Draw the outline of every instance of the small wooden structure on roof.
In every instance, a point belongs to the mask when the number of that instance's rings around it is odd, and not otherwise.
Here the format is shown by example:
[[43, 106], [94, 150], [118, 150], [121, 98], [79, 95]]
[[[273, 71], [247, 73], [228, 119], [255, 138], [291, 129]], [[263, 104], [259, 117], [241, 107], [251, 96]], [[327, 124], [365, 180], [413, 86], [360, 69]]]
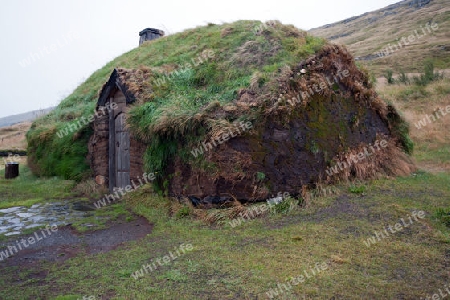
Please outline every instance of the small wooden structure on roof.
[[157, 29], [151, 28], [147, 28], [138, 33], [140, 37], [139, 44], [140, 45], [146, 41], [148, 41], [156, 39], [161, 37], [165, 35], [164, 31]]

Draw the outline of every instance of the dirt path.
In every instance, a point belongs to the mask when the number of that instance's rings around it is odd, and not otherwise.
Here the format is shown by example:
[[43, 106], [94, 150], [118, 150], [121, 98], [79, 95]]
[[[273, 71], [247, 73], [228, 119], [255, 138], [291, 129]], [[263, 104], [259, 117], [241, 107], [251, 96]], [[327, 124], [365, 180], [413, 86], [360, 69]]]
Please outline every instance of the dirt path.
[[[11, 266], [26, 267], [42, 260], [57, 262], [62, 262], [78, 255], [88, 255], [107, 252], [113, 250], [127, 242], [140, 239], [151, 233], [153, 226], [145, 218], [139, 217], [132, 221], [128, 222], [123, 220], [115, 221], [109, 225], [108, 229], [99, 230], [80, 234], [69, 226], [59, 227], [55, 233], [50, 231], [50, 236], [45, 229], [38, 230], [32, 234], [17, 236], [6, 241], [0, 243], [0, 255], [6, 251], [10, 254], [8, 258], [1, 257], [0, 266]], [[31, 238], [38, 240], [33, 244], [19, 249], [18, 243], [22, 243], [22, 238], [26, 241]]]

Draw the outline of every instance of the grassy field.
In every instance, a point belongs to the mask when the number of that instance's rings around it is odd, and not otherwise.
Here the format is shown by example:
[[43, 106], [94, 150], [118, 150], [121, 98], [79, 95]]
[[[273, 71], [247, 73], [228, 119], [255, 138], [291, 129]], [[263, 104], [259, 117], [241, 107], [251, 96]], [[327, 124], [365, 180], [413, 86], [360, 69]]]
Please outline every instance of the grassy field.
[[[209, 226], [203, 221], [185, 217], [170, 217], [167, 200], [152, 196], [148, 187], [133, 194], [128, 203], [133, 211], [144, 216], [155, 225], [153, 233], [142, 240], [130, 243], [114, 251], [99, 255], [82, 256], [68, 260], [63, 265], [44, 262], [31, 266], [27, 265], [3, 268], [0, 277], [1, 299], [15, 299], [19, 292], [22, 299], [75, 299], [84, 295], [93, 295], [98, 299], [269, 299], [267, 292], [308, 271], [311, 277], [288, 291], [283, 291], [277, 299], [378, 299], [413, 299], [433, 293], [448, 283], [448, 255], [449, 229], [439, 220], [437, 211], [448, 208], [450, 189], [450, 177], [448, 173], [431, 174], [420, 172], [409, 177], [377, 180], [358, 189], [339, 186], [339, 196], [314, 198], [305, 207], [293, 210], [286, 214], [271, 214], [245, 222], [234, 228], [226, 222]], [[425, 211], [425, 216], [397, 233], [392, 234], [368, 248], [364, 242], [374, 234], [411, 216], [414, 211]], [[191, 244], [194, 249], [163, 265], [136, 280], [131, 276], [145, 265], [174, 252], [183, 244]], [[317, 264], [325, 263], [326, 269], [315, 276], [310, 271]]]
[[[98, 230], [111, 224], [101, 217], [109, 216], [108, 221], [143, 216], [154, 226], [152, 232], [142, 239], [126, 243], [114, 250], [100, 254], [82, 253], [63, 262], [40, 261], [35, 263], [24, 262], [13, 266], [0, 261], [0, 299], [54, 299], [61, 300], [90, 299], [405, 299], [425, 298], [447, 288], [450, 276], [450, 114], [421, 126], [415, 126], [423, 119], [450, 105], [450, 79], [444, 79], [425, 86], [397, 84], [378, 84], [378, 93], [385, 99], [395, 105], [411, 125], [410, 134], [415, 144], [413, 158], [419, 170], [410, 176], [395, 178], [381, 178], [368, 182], [343, 183], [307, 194], [301, 199], [291, 199], [262, 213], [261, 206], [203, 210], [158, 196], [149, 185], [129, 194], [117, 203], [95, 211], [90, 218], [74, 222], [73, 227], [82, 235], [88, 235], [92, 229], [82, 225], [89, 222]], [[155, 52], [147, 45], [116, 59], [94, 74], [46, 118], [38, 121], [28, 136], [36, 143], [45, 140], [53, 151], [51, 156], [41, 148], [39, 154], [48, 166], [47, 175], [56, 165], [60, 174], [79, 180], [75, 175], [85, 172], [86, 138], [91, 134], [87, 125], [74, 135], [56, 139], [56, 132], [75, 119], [92, 114], [98, 90], [116, 65], [134, 68], [149, 60], [157, 59], [159, 63], [150, 70], [159, 76], [174, 70], [178, 61], [165, 61], [165, 39], [157, 42]], [[66, 200], [77, 201], [96, 201], [105, 192], [86, 182], [78, 183], [56, 177], [33, 177], [23, 157], [21, 162], [20, 177], [14, 180], [5, 180], [0, 166], [0, 209], [15, 206], [30, 206], [36, 203]], [[229, 91], [249, 84], [254, 70], [247, 70], [244, 74], [220, 72], [223, 66], [213, 71], [205, 64], [200, 66], [199, 77], [192, 80], [199, 86], [213, 74], [228, 77], [230, 86], [214, 86]], [[190, 89], [173, 80], [156, 89], [157, 98], [170, 97], [170, 108], [178, 104], [176, 94]], [[196, 56], [205, 45], [190, 49], [182, 48], [187, 39], [194, 40], [199, 37], [188, 31], [170, 51], [185, 54], [186, 61]], [[415, 56], [403, 61], [406, 52], [398, 51], [392, 57], [410, 67], [410, 71], [422, 71], [411, 59], [421, 62], [426, 52], [419, 47]], [[212, 24], [204, 29], [208, 42], [221, 44], [233, 33], [233, 28], [223, 28], [219, 35], [214, 33]], [[16, 135], [11, 129], [0, 129], [0, 134], [10, 140], [7, 145], [22, 149], [26, 146], [23, 135]], [[434, 20], [444, 25], [434, 36], [436, 44], [446, 39], [448, 12], [444, 9]], [[369, 65], [369, 69], [379, 76], [387, 64], [397, 72], [399, 67], [387, 58], [378, 65]], [[142, 109], [136, 108], [134, 116], [152, 117], [152, 108], [149, 104]], [[402, 28], [395, 36], [402, 36], [422, 24], [418, 21]], [[306, 55], [321, 44], [321, 40], [310, 40], [302, 55]], [[436, 66], [448, 68], [447, 59], [436, 55]], [[390, 42], [394, 33], [379, 32], [387, 37], [379, 44], [379, 48]], [[202, 90], [188, 99], [209, 97], [210, 90]], [[247, 211], [237, 226], [229, 216], [239, 217], [239, 212]], [[366, 54], [379, 49], [363, 47], [358, 54]], [[250, 33], [254, 24], [245, 22], [235, 25], [246, 27]], [[229, 53], [215, 53], [234, 63]], [[237, 36], [235, 46], [249, 37]], [[433, 1], [434, 8], [444, 1]], [[266, 72], [280, 67], [274, 64]], [[396, 24], [386, 23], [389, 28], [395, 28]], [[225, 103], [233, 96], [219, 100]], [[297, 58], [289, 55], [286, 60]]]
[[[379, 93], [400, 108], [411, 124], [411, 136], [415, 143], [414, 158], [421, 170], [411, 176], [399, 178], [385, 178], [363, 183], [344, 183], [333, 188], [334, 196], [312, 196], [293, 209], [277, 209], [278, 213], [267, 212], [252, 220], [244, 219], [241, 225], [233, 227], [228, 220], [219, 218], [224, 210], [202, 211], [171, 202], [152, 193], [151, 187], [146, 186], [131, 194], [115, 208], [121, 210], [128, 209], [148, 219], [154, 226], [153, 232], [143, 239], [126, 244], [113, 251], [97, 255], [80, 255], [61, 264], [42, 261], [38, 264], [3, 267], [0, 275], [0, 299], [45, 299], [78, 299], [90, 296], [101, 299], [270, 299], [269, 293], [274, 299], [416, 299], [437, 293], [449, 283], [450, 247], [450, 217], [450, 172], [448, 163], [450, 159], [449, 115], [420, 129], [413, 126], [427, 114], [431, 114], [435, 108], [450, 105], [449, 93], [450, 81], [446, 79], [422, 88], [412, 85], [385, 85]], [[2, 205], [17, 205], [17, 201], [34, 197], [42, 197], [45, 192], [54, 198], [69, 196], [65, 186], [66, 182], [55, 178], [36, 179], [23, 169], [21, 179], [7, 182], [0, 178], [0, 191], [3, 195], [14, 190], [22, 190], [11, 202]], [[141, 270], [144, 264], [149, 264], [154, 270], [146, 272]], [[369, 245], [367, 241], [377, 233], [379, 238]], [[182, 244], [192, 246], [190, 251], [181, 251]], [[424, 218], [415, 217], [420, 211], [424, 211]], [[134, 278], [140, 269], [143, 276]]]
[[6, 127], [0, 128], [0, 150], [26, 150], [27, 146], [25, 136], [26, 132], [30, 129], [32, 123], [28, 122], [24, 122], [26, 123], [21, 123]]
[[26, 158], [22, 158], [19, 162], [21, 165], [19, 169], [20, 176], [14, 180], [5, 180], [3, 167], [0, 165], [0, 188], [1, 194], [0, 209], [15, 206], [31, 206], [36, 203], [59, 200], [72, 196], [71, 189], [75, 184], [71, 181], [62, 180], [56, 177], [50, 178], [39, 178], [33, 175], [24, 162]]

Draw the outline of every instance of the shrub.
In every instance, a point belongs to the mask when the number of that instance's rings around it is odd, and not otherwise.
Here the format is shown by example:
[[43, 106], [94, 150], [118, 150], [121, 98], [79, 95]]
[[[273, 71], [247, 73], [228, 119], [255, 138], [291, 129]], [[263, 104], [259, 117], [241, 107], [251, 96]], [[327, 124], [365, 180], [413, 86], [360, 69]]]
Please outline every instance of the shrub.
[[410, 84], [410, 79], [403, 70], [402, 72], [401, 70], [400, 75], [398, 79], [399, 82], [405, 84], [405, 85]]
[[287, 197], [280, 202], [271, 207], [271, 210], [272, 214], [287, 214], [296, 209], [298, 206], [302, 204], [302, 201], [300, 200], [295, 199], [291, 197]]
[[438, 80], [443, 79], [444, 75], [443, 73], [435, 72], [434, 69], [434, 65], [432, 61], [426, 61], [424, 67], [424, 73], [419, 76], [414, 76], [413, 79], [414, 83], [417, 85], [425, 86], [434, 81]]
[[182, 208], [177, 211], [175, 215], [177, 219], [182, 219], [180, 218], [188, 217], [191, 213], [191, 209], [187, 206], [183, 206]]
[[363, 185], [357, 186], [359, 185], [352, 185], [349, 187], [349, 191], [352, 193], [357, 194], [364, 194], [365, 190], [366, 192], [366, 187]]
[[394, 84], [395, 82], [394, 78], [393, 77], [393, 72], [390, 68], [389, 70], [387, 70], [385, 75], [384, 75], [387, 80], [388, 84]]
[[257, 172], [256, 174], [257, 180], [259, 182], [265, 181], [263, 180], [267, 177], [266, 176], [265, 174], [261, 172]]
[[439, 221], [443, 223], [448, 227], [450, 227], [450, 209], [437, 208], [435, 215]]

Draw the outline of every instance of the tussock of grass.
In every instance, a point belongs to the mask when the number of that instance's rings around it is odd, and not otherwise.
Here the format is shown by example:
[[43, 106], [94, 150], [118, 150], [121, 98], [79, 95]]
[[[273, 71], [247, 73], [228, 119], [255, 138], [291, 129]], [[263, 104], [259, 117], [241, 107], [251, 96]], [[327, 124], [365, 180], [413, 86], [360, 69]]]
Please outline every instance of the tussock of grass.
[[450, 227], [450, 208], [437, 208], [436, 211], [435, 215], [438, 219], [439, 220], [448, 227]]
[[104, 186], [98, 185], [95, 181], [91, 180], [86, 180], [75, 185], [73, 189], [73, 193], [80, 196], [83, 196], [91, 198], [91, 199], [100, 198], [105, 194], [109, 194], [109, 191]]

